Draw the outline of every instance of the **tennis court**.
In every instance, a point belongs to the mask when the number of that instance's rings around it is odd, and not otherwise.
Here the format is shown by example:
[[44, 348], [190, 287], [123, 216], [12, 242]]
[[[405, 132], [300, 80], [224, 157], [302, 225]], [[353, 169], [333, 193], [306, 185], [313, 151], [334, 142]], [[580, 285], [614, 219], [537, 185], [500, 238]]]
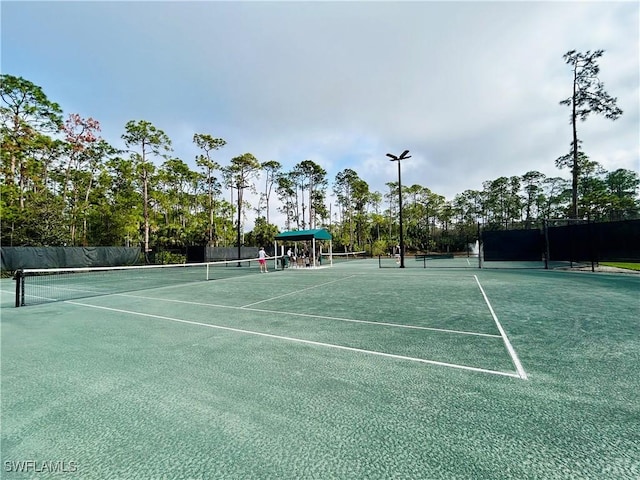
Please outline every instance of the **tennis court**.
[[469, 268], [380, 269], [378, 258], [338, 263], [329, 268], [297, 269], [234, 276], [14, 308], [14, 282], [2, 279], [2, 478], [163, 479], [309, 478], [508, 479], [640, 479], [640, 339], [638, 333], [640, 275], [530, 270], [484, 270]]

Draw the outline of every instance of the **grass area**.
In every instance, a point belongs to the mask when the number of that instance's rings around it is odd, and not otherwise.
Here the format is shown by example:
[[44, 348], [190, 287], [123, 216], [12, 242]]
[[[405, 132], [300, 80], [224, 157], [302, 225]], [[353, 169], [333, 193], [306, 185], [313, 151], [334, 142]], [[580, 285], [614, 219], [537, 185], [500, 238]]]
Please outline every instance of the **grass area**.
[[640, 271], [640, 263], [622, 262], [599, 262], [600, 265], [632, 270], [636, 271]]

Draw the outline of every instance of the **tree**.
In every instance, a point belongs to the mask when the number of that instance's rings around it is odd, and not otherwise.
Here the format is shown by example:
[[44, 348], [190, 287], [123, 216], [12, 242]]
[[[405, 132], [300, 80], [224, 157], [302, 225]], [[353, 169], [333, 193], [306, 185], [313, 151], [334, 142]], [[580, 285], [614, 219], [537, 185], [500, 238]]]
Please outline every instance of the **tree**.
[[440, 211], [439, 217], [443, 227], [442, 236], [442, 244], [444, 247], [446, 252], [449, 252], [452, 244], [452, 240], [450, 237], [449, 230], [453, 217], [454, 213], [453, 208], [450, 202], [445, 202], [442, 207]]
[[443, 217], [443, 210], [446, 204], [445, 197], [432, 191], [425, 187], [423, 193], [422, 203], [425, 209], [425, 217], [427, 224], [427, 230], [429, 231], [429, 235], [431, 239], [429, 247], [434, 248], [436, 241], [436, 220], [440, 220], [440, 224], [444, 224]]
[[[56, 183], [54, 167], [58, 158], [63, 155], [66, 148], [65, 143], [61, 140], [55, 140], [46, 135], [35, 132], [32, 136], [21, 143], [19, 152], [4, 147], [7, 143], [7, 138], [3, 136], [2, 141], [3, 146], [0, 150], [2, 162], [0, 189], [0, 206], [2, 222], [2, 245], [34, 245], [27, 232], [35, 230], [29, 228], [25, 222], [36, 222], [52, 212], [56, 208], [60, 208], [60, 218], [62, 218], [62, 203], [56, 193]], [[19, 167], [15, 181], [10, 181], [11, 176], [10, 169], [12, 154], [20, 159], [18, 163]], [[63, 238], [61, 234], [56, 238]], [[46, 206], [46, 211], [41, 209]], [[37, 239], [35, 244], [40, 244]], [[63, 243], [69, 239], [65, 238]]]
[[105, 163], [105, 168], [98, 176], [92, 212], [95, 216], [94, 225], [96, 231], [91, 235], [95, 245], [140, 245], [142, 241], [140, 226], [143, 222], [141, 192], [136, 187], [136, 176], [135, 165], [130, 160], [118, 157], [109, 158]]
[[297, 192], [296, 185], [291, 173], [278, 176], [276, 190], [278, 197], [282, 204], [282, 207], [278, 210], [286, 215], [286, 229], [291, 230], [294, 222], [298, 220], [297, 213]]
[[158, 181], [157, 204], [161, 207], [164, 218], [164, 224], [157, 230], [160, 237], [160, 244], [172, 247], [177, 246], [181, 247], [189, 243], [187, 228], [192, 213], [192, 207], [195, 203], [191, 187], [196, 181], [198, 174], [189, 169], [188, 165], [179, 158], [168, 158], [158, 171]]
[[355, 244], [359, 246], [364, 245], [365, 241], [366, 222], [367, 218], [366, 213], [366, 208], [369, 203], [370, 190], [367, 182], [361, 179], [354, 180], [352, 187], [352, 198], [355, 215], [355, 227], [356, 239]]
[[598, 79], [599, 69], [597, 61], [603, 54], [604, 50], [589, 51], [582, 53], [572, 49], [563, 56], [566, 64], [571, 65], [573, 77], [572, 84], [572, 95], [559, 103], [571, 107], [570, 121], [573, 137], [571, 144], [572, 166], [572, 199], [571, 218], [578, 218], [578, 184], [580, 175], [579, 166], [579, 141], [577, 131], [577, 120], [585, 121], [591, 113], [603, 115], [608, 119], [615, 120], [624, 113], [616, 106], [617, 99], [609, 95], [604, 89], [603, 83]]
[[384, 194], [384, 198], [388, 200], [389, 206], [387, 211], [389, 220], [388, 224], [389, 228], [388, 233], [388, 239], [390, 243], [393, 237], [393, 230], [395, 213], [394, 208], [395, 206], [399, 206], [398, 189], [398, 182], [388, 182], [384, 184], [389, 188], [389, 192]]
[[209, 219], [208, 236], [208, 241], [210, 245], [217, 245], [218, 240], [215, 228], [214, 214], [215, 210], [215, 200], [220, 191], [220, 184], [213, 175], [215, 171], [220, 169], [220, 165], [211, 158], [211, 152], [218, 150], [226, 145], [226, 141], [221, 138], [216, 138], [207, 134], [194, 134], [193, 141], [198, 147], [204, 150], [205, 154], [196, 157], [196, 164], [203, 169], [206, 180]]
[[484, 207], [484, 193], [477, 190], [466, 190], [455, 196], [453, 202], [453, 206], [458, 215], [458, 222], [475, 226], [479, 222], [484, 221], [486, 214]]
[[36, 133], [57, 132], [62, 126], [62, 110], [58, 104], [49, 100], [40, 87], [25, 79], [2, 73], [0, 77], [0, 98], [2, 102], [0, 109], [2, 144], [3, 151], [7, 151], [10, 163], [9, 168], [4, 170], [7, 182], [13, 182], [20, 170], [20, 163], [23, 158], [25, 142], [29, 142]]
[[483, 182], [485, 197], [484, 205], [489, 222], [494, 228], [502, 228], [506, 229], [516, 221], [521, 220], [522, 200], [519, 194], [521, 178], [516, 175], [511, 177], [500, 177], [492, 181]]
[[145, 255], [150, 251], [149, 244], [150, 218], [149, 209], [150, 198], [149, 197], [149, 187], [150, 177], [156, 168], [150, 162], [150, 156], [163, 156], [163, 152], [167, 152], [171, 151], [171, 142], [169, 138], [163, 131], [158, 129], [148, 121], [140, 120], [142, 121], [129, 121], [125, 126], [126, 133], [121, 136], [127, 147], [138, 147], [140, 151], [132, 153], [132, 160], [136, 167], [136, 171], [141, 180], [143, 200], [144, 242], [144, 249]]
[[279, 232], [277, 227], [268, 223], [264, 217], [256, 217], [255, 224], [253, 231], [247, 234], [247, 243], [254, 246], [262, 246], [268, 248], [269, 246], [274, 244], [275, 238]]
[[277, 182], [280, 170], [282, 166], [279, 162], [273, 160], [261, 163], [261, 168], [265, 173], [265, 190], [261, 198], [265, 201], [266, 223], [269, 224], [270, 218], [270, 198], [273, 187]]
[[370, 193], [369, 200], [370, 205], [372, 206], [374, 210], [371, 216], [372, 222], [374, 226], [375, 230], [375, 240], [380, 240], [380, 228], [384, 223], [384, 217], [380, 213], [380, 205], [381, 207], [383, 197], [381, 192], [375, 191]]
[[507, 228], [509, 219], [508, 216], [509, 190], [509, 179], [503, 176], [494, 180], [482, 182], [486, 196], [486, 206], [489, 223], [493, 228]]
[[[0, 77], [0, 151], [1, 159], [0, 206], [3, 221], [2, 240], [10, 245], [19, 244], [32, 244], [28, 231], [35, 231], [29, 228], [26, 222], [35, 223], [51, 213], [56, 198], [46, 190], [48, 168], [55, 158], [52, 153], [58, 154], [62, 144], [51, 139], [47, 134], [58, 132], [62, 124], [62, 110], [58, 104], [49, 100], [40, 87], [25, 79], [2, 73]], [[61, 238], [61, 234], [54, 237]]]
[[603, 219], [607, 210], [610, 198], [607, 191], [607, 187], [604, 179], [605, 171], [601, 165], [597, 162], [586, 159], [580, 166], [581, 176], [579, 180], [579, 213], [582, 218], [586, 217], [588, 220], [597, 221]]
[[68, 210], [69, 226], [72, 244], [76, 245], [77, 220], [80, 215], [83, 219], [83, 226], [82, 241], [86, 243], [88, 199], [93, 186], [94, 176], [102, 161], [102, 154], [106, 154], [109, 147], [97, 134], [100, 130], [99, 122], [90, 117], [86, 119], [77, 114], [70, 114], [62, 127], [67, 144], [66, 165], [61, 165], [62, 197], [63, 203]]
[[354, 226], [353, 209], [354, 205], [352, 197], [356, 183], [361, 180], [355, 171], [347, 168], [337, 174], [334, 181], [333, 190], [337, 198], [337, 202], [341, 209], [341, 214], [343, 226], [343, 238], [347, 238], [345, 230], [345, 224], [348, 220], [349, 228], [348, 243], [353, 246], [354, 242]]
[[49, 194], [34, 198], [31, 202], [33, 208], [37, 215], [27, 214], [26, 210], [21, 211], [21, 225], [20, 232], [22, 236], [19, 243], [24, 246], [54, 246], [65, 245], [69, 239], [68, 234], [68, 228], [62, 213], [60, 198]]
[[81, 218], [82, 228], [81, 241], [84, 246], [91, 244], [89, 237], [89, 218], [95, 214], [95, 210], [100, 202], [100, 192], [96, 193], [96, 187], [99, 187], [100, 176], [105, 172], [108, 160], [120, 152], [103, 139], [100, 139], [93, 143], [83, 152], [83, 170], [77, 172], [74, 176], [74, 184], [77, 191], [75, 195], [77, 207], [77, 217]]
[[[311, 229], [315, 228], [316, 214], [317, 210], [324, 207], [324, 194], [318, 196], [315, 192], [324, 192], [327, 183], [326, 176], [326, 172], [322, 167], [311, 160], [304, 160], [295, 166], [294, 169], [300, 182], [303, 197], [304, 199], [304, 190], [307, 189], [308, 195], [309, 219], [308, 228]], [[304, 206], [303, 208], [303, 217], [304, 215]]]
[[571, 190], [568, 181], [561, 177], [552, 177], [543, 179], [543, 198], [541, 201], [541, 216], [546, 219], [557, 218], [565, 216], [571, 196]]
[[232, 158], [230, 165], [226, 167], [223, 171], [224, 178], [226, 183], [231, 189], [235, 188], [238, 192], [237, 197], [237, 236], [238, 258], [240, 260], [241, 250], [241, 243], [242, 216], [243, 204], [243, 193], [245, 188], [255, 188], [252, 182], [252, 180], [256, 175], [260, 167], [258, 160], [250, 153], [246, 153]]
[[620, 220], [632, 218], [638, 215], [640, 211], [640, 203], [637, 198], [637, 194], [640, 183], [640, 177], [637, 172], [624, 169], [618, 169], [606, 174], [605, 181], [611, 198], [610, 213], [610, 220]]
[[428, 249], [429, 237], [429, 217], [430, 205], [429, 196], [431, 192], [429, 189], [418, 184], [414, 184], [410, 186], [403, 186], [403, 196], [406, 200], [403, 204], [403, 217], [405, 220], [405, 240], [408, 245], [426, 250]]
[[534, 210], [538, 203], [537, 201], [542, 191], [542, 182], [545, 178], [545, 175], [537, 171], [529, 171], [522, 176], [522, 180], [524, 184], [525, 198], [525, 203], [524, 207], [525, 211], [525, 220], [526, 224], [525, 228], [529, 228], [534, 217], [534, 213], [540, 213]]

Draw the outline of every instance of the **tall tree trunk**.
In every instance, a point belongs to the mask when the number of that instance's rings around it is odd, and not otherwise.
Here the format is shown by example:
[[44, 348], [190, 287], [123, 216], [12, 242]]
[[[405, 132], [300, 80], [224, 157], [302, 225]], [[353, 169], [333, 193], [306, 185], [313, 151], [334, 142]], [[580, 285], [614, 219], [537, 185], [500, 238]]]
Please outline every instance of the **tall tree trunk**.
[[576, 123], [577, 119], [576, 105], [577, 85], [577, 65], [574, 69], [574, 75], [572, 105], [572, 122], [573, 144], [572, 188], [572, 208], [570, 217], [576, 219], [578, 218], [578, 178], [579, 173], [578, 158], [578, 146], [577, 127]]
[[144, 250], [145, 256], [149, 251], [149, 233], [150, 227], [148, 207], [148, 180], [146, 168], [147, 167], [143, 166], [143, 206], [144, 228]]

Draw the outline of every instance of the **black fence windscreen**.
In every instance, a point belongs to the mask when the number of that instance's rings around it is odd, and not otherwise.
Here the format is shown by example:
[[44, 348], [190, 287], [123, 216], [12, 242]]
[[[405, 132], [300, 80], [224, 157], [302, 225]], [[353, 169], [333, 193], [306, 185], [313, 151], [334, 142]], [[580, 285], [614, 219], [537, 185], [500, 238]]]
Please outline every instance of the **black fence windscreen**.
[[570, 224], [561, 226], [548, 226], [549, 259], [555, 261], [589, 261], [600, 262], [604, 261], [633, 262], [640, 261], [640, 220], [614, 222]]
[[509, 230], [483, 231], [482, 235], [484, 258], [485, 261], [540, 261], [544, 253], [544, 239], [539, 229], [534, 230]]
[[575, 263], [622, 262], [640, 262], [640, 220], [596, 223], [563, 219], [565, 220], [547, 220], [541, 229], [513, 230], [486, 230], [481, 233], [483, 257], [483, 262], [536, 262], [538, 268], [544, 260], [546, 268], [568, 265]]
[[549, 259], [552, 261], [569, 261], [573, 262], [584, 261], [595, 261], [595, 251], [593, 239], [591, 237], [592, 225], [582, 224], [574, 224], [554, 227], [548, 227], [547, 232], [549, 248]]
[[139, 247], [8, 247], [2, 246], [0, 252], [2, 271], [14, 271], [27, 268], [60, 268], [135, 265], [142, 261]]

